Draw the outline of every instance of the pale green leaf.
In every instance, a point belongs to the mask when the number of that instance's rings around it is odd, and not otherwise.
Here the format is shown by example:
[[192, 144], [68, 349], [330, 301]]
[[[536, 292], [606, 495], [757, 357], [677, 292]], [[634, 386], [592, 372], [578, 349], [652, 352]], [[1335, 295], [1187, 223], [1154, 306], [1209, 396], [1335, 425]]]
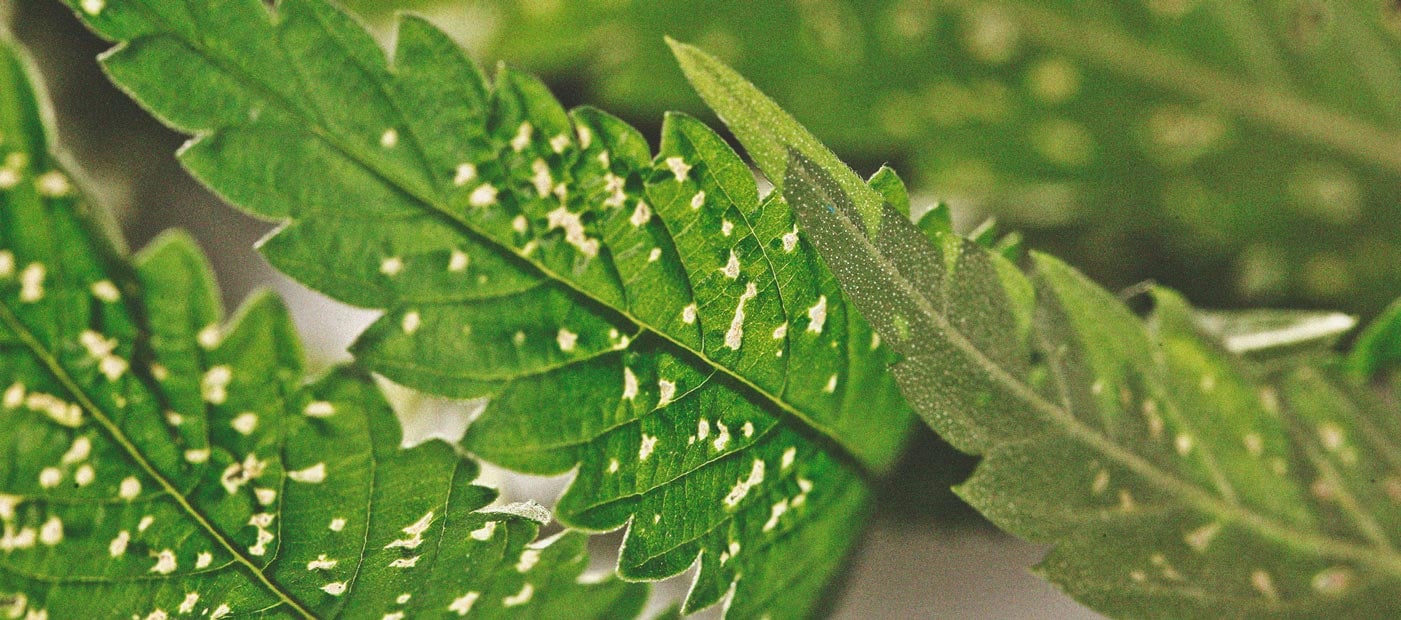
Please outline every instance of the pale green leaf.
[[[1155, 288], [1153, 314], [1145, 322], [1117, 299], [1065, 264], [1040, 253], [1030, 257], [1028, 278], [977, 243], [942, 233], [931, 240], [888, 203], [873, 214], [839, 182], [853, 173], [811, 156], [810, 137], [788, 144], [785, 137], [805, 134], [792, 119], [778, 114], [762, 94], [717, 63], [708, 63], [697, 90], [733, 123], [742, 142], [755, 139], [741, 127], [765, 127], [758, 148], [788, 153], [782, 185], [785, 197], [857, 306], [902, 357], [893, 370], [910, 404], [956, 447], [985, 457], [975, 475], [957, 491], [998, 525], [1028, 539], [1053, 545], [1038, 571], [1074, 597], [1104, 612], [1127, 617], [1389, 617], [1401, 612], [1401, 560], [1396, 532], [1401, 531], [1401, 429], [1388, 407], [1337, 371], [1335, 359], [1321, 365], [1285, 355], [1286, 363], [1265, 368], [1240, 355], [1316, 343], [1351, 325], [1348, 316], [1269, 313], [1229, 316], [1196, 314], [1175, 293]], [[1034, 307], [1030, 331], [1018, 329]]]
[[306, 384], [301, 348], [283, 306], [269, 294], [255, 297], [226, 325], [204, 258], [188, 237], [168, 234], [132, 260], [123, 257], [99, 231], [73, 183], [49, 154], [40, 111], [20, 61], [6, 43], [0, 49], [0, 336], [0, 527], [0, 615], [16, 618], [179, 617], [460, 617], [621, 617], [639, 612], [647, 589], [608, 578], [589, 584], [577, 582], [588, 563], [585, 535], [574, 533], [535, 542], [547, 511], [492, 505], [496, 491], [473, 483], [479, 467], [439, 440], [401, 449], [399, 423], [369, 376], [344, 367]]
[[537, 80], [503, 67], [489, 83], [446, 36], [416, 17], [400, 20], [389, 57], [357, 23], [321, 0], [286, 0], [270, 11], [257, 0], [109, 0], [99, 13], [78, 12], [102, 36], [122, 43], [103, 58], [110, 75], [164, 121], [197, 136], [180, 154], [189, 169], [229, 201], [255, 214], [287, 223], [261, 247], [271, 262], [292, 276], [342, 301], [387, 310], [353, 349], [362, 364], [408, 386], [440, 395], [493, 398], [462, 444], [486, 459], [534, 474], [578, 473], [557, 508], [561, 522], [593, 531], [629, 527], [618, 570], [627, 579], [660, 579], [683, 571], [700, 557], [701, 569], [684, 609], [689, 612], [720, 601], [733, 588], [729, 614], [809, 615], [853, 546], [871, 502], [870, 477], [890, 468], [909, 429], [910, 414], [886, 368], [894, 358], [846, 301], [777, 193], [761, 199], [749, 168], [713, 131], [688, 116], [667, 117], [658, 155], [635, 129], [595, 109], [565, 110]]

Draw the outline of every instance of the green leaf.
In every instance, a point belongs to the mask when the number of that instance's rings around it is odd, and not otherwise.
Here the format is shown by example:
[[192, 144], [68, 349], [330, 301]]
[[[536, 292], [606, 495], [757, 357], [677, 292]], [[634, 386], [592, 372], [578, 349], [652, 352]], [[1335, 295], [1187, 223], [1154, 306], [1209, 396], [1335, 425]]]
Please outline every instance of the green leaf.
[[1401, 361], [1401, 302], [1393, 302], [1381, 315], [1365, 328], [1354, 344], [1348, 358], [1348, 364], [1351, 370], [1356, 376], [1366, 379], [1371, 379], [1384, 372], [1394, 370]]
[[0, 46], [0, 362], [0, 440], [5, 456], [0, 466], [0, 613], [14, 618], [171, 617], [400, 617], [426, 615], [617, 617], [637, 614], [646, 599], [646, 588], [608, 579], [586, 585], [577, 581], [588, 563], [585, 535], [575, 533], [534, 541], [549, 513], [531, 506], [491, 506], [497, 492], [473, 483], [480, 469], [440, 440], [402, 449], [399, 424], [369, 375], [343, 367], [310, 384], [304, 383], [302, 351], [284, 308], [270, 295], [256, 296], [226, 325], [205, 260], [189, 237], [167, 234], [134, 259], [124, 258], [102, 234], [74, 185], [49, 154], [40, 110], [21, 61], [6, 42]]
[[[1265, 370], [1238, 354], [1269, 351], [1333, 336], [1350, 318], [1279, 313], [1205, 317], [1213, 332], [1202, 330], [1203, 318], [1172, 292], [1155, 288], [1153, 316], [1144, 322], [1117, 299], [1065, 264], [1040, 253], [1031, 255], [1029, 278], [977, 243], [941, 233], [933, 241], [888, 203], [873, 215], [843, 189], [851, 170], [812, 158], [808, 140], [785, 142], [803, 131], [749, 84], [724, 74], [717, 62], [697, 84], [702, 95], [739, 127], [768, 127], [758, 144], [768, 152], [789, 151], [781, 190], [852, 299], [902, 358], [893, 369], [907, 399], [925, 420], [960, 449], [985, 456], [983, 463], [958, 493], [1000, 526], [1027, 539], [1053, 545], [1037, 570], [1077, 599], [1108, 614], [1137, 617], [1393, 615], [1401, 611], [1401, 558], [1394, 533], [1401, 530], [1401, 428], [1383, 403], [1328, 365], [1294, 363]], [[755, 139], [737, 127], [742, 142]]]
[[734, 615], [806, 616], [845, 561], [870, 507], [870, 477], [890, 468], [910, 427], [910, 414], [886, 368], [894, 357], [846, 301], [777, 193], [761, 199], [749, 168], [714, 132], [689, 116], [668, 116], [656, 156], [636, 130], [596, 109], [565, 110], [537, 80], [505, 68], [489, 83], [446, 36], [416, 17], [400, 20], [391, 61], [357, 23], [321, 0], [286, 0], [271, 12], [259, 1], [110, 0], [99, 13], [78, 12], [97, 33], [122, 44], [103, 58], [110, 75], [163, 120], [198, 137], [180, 152], [185, 166], [231, 202], [256, 215], [286, 222], [261, 248], [272, 264], [334, 298], [387, 311], [357, 342], [354, 353], [367, 367], [414, 388], [450, 397], [491, 396], [491, 404], [470, 429], [463, 446], [488, 460], [538, 475], [578, 472], [556, 511], [565, 524], [593, 531], [629, 527], [618, 569], [626, 579], [659, 579], [682, 572], [700, 556], [701, 569], [684, 609], [688, 613], [719, 601], [733, 589], [729, 610]]
[[1193, 287], [1192, 295], [1243, 302], [1340, 306], [1364, 314], [1376, 313], [1401, 287], [1401, 229], [1372, 223], [1398, 220], [1401, 117], [1395, 104], [1401, 92], [1401, 12], [1388, 1], [1293, 0], [1278, 2], [962, 0], [769, 3], [761, 7], [718, 0], [578, 1], [543, 4], [522, 0], [360, 0], [353, 5], [383, 21], [396, 5], [430, 6], [483, 56], [506, 59], [572, 86], [631, 120], [678, 107], [679, 76], [662, 57], [661, 35], [669, 33], [708, 49], [764, 87], [843, 156], [863, 165], [892, 161], [924, 192], [977, 205], [1108, 281], [1129, 282], [1155, 276]]

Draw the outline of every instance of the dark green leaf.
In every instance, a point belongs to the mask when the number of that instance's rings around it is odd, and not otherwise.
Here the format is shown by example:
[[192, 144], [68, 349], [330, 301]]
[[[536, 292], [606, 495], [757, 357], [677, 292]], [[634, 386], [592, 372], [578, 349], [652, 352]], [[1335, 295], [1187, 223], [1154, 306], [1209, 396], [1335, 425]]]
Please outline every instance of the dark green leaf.
[[608, 578], [589, 584], [576, 583], [588, 563], [583, 534], [534, 541], [549, 513], [535, 506], [491, 506], [497, 492], [473, 483], [479, 468], [439, 440], [401, 449], [399, 425], [375, 384], [363, 373], [341, 368], [305, 385], [301, 349], [284, 308], [270, 295], [255, 296], [226, 326], [204, 258], [188, 237], [168, 234], [132, 261], [109, 247], [71, 181], [48, 153], [39, 105], [8, 42], [0, 48], [0, 370], [0, 526], [0, 613], [14, 618], [179, 617], [402, 617], [419, 615], [493, 617], [621, 617], [639, 612], [647, 589]]
[[259, 1], [109, 0], [100, 12], [78, 12], [98, 33], [122, 44], [103, 58], [110, 75], [166, 122], [198, 136], [180, 155], [190, 170], [231, 202], [255, 214], [288, 223], [261, 248], [280, 269], [333, 297], [387, 311], [354, 348], [361, 363], [411, 387], [448, 396], [492, 396], [491, 404], [469, 431], [463, 446], [487, 459], [536, 474], [578, 473], [557, 509], [563, 523], [596, 531], [630, 526], [619, 566], [625, 578], [656, 579], [674, 575], [701, 558], [698, 580], [684, 607], [689, 612], [716, 603], [734, 588], [729, 612], [736, 615], [804, 616], [843, 563], [870, 506], [869, 475], [890, 468], [909, 429], [910, 414], [885, 366], [894, 358], [846, 301], [777, 194], [761, 199], [749, 168], [717, 135], [693, 118], [668, 116], [657, 156], [634, 129], [595, 109], [565, 110], [536, 79], [505, 68], [489, 83], [446, 36], [415, 17], [400, 20], [391, 61], [357, 23], [321, 0], [285, 0], [271, 12]]

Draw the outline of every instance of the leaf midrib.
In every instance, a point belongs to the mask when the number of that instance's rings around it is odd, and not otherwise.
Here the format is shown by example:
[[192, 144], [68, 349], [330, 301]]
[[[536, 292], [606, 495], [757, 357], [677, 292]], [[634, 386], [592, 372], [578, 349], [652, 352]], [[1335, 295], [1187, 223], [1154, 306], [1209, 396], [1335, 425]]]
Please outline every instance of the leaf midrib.
[[997, 383], [1007, 388], [1009, 393], [1060, 427], [1065, 433], [1168, 492], [1175, 494], [1197, 509], [1229, 521], [1239, 522], [1262, 536], [1322, 557], [1340, 557], [1375, 568], [1401, 578], [1401, 555], [1362, 546], [1309, 532], [1300, 531], [1246, 507], [1234, 505], [1210, 494], [1168, 472], [1164, 471], [1114, 442], [1096, 429], [1086, 426], [1068, 410], [1046, 399], [1027, 383], [1011, 374], [972, 343], [942, 314], [935, 311], [929, 299], [918, 292], [910, 281], [888, 262], [865, 234], [844, 217], [836, 217], [846, 234], [860, 242], [867, 254], [878, 258], [877, 263], [886, 274], [941, 330], [951, 344]]
[[1294, 95], [1247, 80], [1229, 76], [1196, 63], [1153, 50], [1122, 34], [1094, 26], [1093, 22], [1077, 24], [1052, 11], [1003, 0], [937, 0], [942, 4], [968, 10], [978, 6], [993, 4], [1016, 20], [1023, 30], [1044, 46], [1160, 88], [1206, 101], [1281, 132], [1334, 148], [1359, 159], [1395, 172], [1401, 172], [1401, 133], [1330, 109]]
[[[334, 133], [323, 128], [321, 119], [313, 117], [314, 124], [306, 128], [308, 132], [415, 201], [439, 213], [481, 241], [530, 265], [547, 277], [582, 297], [623, 317], [641, 329], [654, 333], [679, 349], [693, 355], [710, 367], [726, 374], [821, 436], [827, 444], [838, 448], [841, 458], [852, 465], [864, 480], [876, 479], [877, 475], [870, 465], [857, 456], [857, 452], [846, 446], [838, 434], [783, 399], [762, 388], [737, 372], [716, 362], [703, 352], [690, 347], [673, 336], [640, 319], [626, 309], [617, 307], [537, 261], [516, 248], [496, 240], [465, 218], [452, 211], [436, 197], [428, 197], [393, 172], [375, 165], [354, 145], [336, 139]], [[163, 22], [167, 28], [165, 32], [135, 37], [129, 41], [160, 36], [169, 36], [181, 42], [210, 62], [294, 116], [301, 116], [303, 111], [283, 100], [274, 89], [265, 86], [255, 78], [247, 75], [238, 67], [229, 65], [200, 42], [189, 40], [176, 31], [158, 14], [152, 18]], [[393, 97], [386, 95], [386, 99], [394, 107], [401, 121], [405, 118]], [[421, 153], [418, 137], [410, 131], [411, 141]], [[368, 78], [382, 89], [382, 84], [366, 71]], [[227, 127], [215, 127], [208, 131], [214, 133]]]
[[290, 593], [272, 581], [260, 567], [240, 550], [197, 508], [181, 492], [172, 481], [159, 472], [146, 458], [144, 454], [96, 403], [58, 361], [56, 356], [46, 348], [20, 319], [8, 301], [0, 300], [0, 319], [20, 338], [51, 374], [127, 454], [148, 477], [153, 480], [209, 535], [239, 564], [243, 565], [260, 583], [299, 616], [309, 619], [316, 618]]

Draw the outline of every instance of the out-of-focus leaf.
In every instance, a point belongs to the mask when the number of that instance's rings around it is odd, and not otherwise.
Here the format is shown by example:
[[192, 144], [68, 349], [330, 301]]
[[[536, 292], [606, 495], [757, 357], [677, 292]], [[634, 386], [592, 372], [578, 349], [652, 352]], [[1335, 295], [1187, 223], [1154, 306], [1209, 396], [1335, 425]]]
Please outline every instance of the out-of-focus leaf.
[[[1401, 227], [1376, 224], [1401, 220], [1401, 11], [1390, 0], [1149, 0], [904, 0], [737, 3], [720, 1], [436, 2], [413, 1], [471, 32], [463, 37], [485, 57], [503, 58], [573, 85], [628, 118], [647, 118], [677, 105], [680, 77], [662, 55], [661, 36], [669, 33], [710, 50], [762, 85], [845, 157], [871, 162], [898, 161], [921, 192], [988, 209], [1013, 228], [1031, 231], [1035, 243], [1120, 284], [1151, 278], [1187, 285], [1189, 295], [1214, 303], [1309, 302], [1372, 315], [1401, 289]], [[393, 3], [362, 2], [356, 6], [383, 15]]]

